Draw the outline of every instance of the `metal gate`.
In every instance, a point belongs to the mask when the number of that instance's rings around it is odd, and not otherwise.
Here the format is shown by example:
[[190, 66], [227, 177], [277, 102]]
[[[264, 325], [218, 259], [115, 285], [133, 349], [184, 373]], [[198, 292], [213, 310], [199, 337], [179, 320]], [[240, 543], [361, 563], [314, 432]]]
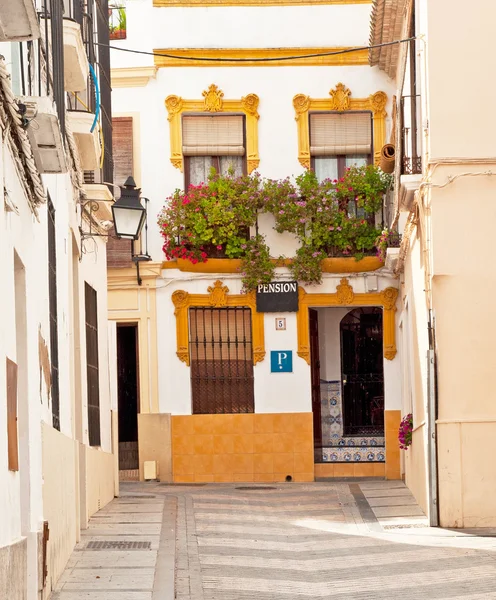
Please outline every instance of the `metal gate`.
[[209, 414], [254, 413], [254, 384], [251, 315], [251, 309], [242, 307], [220, 308], [195, 307], [189, 309], [189, 317], [191, 373], [193, 408], [193, 414]]
[[373, 307], [362, 307], [352, 311], [342, 319], [340, 327], [341, 333], [341, 356], [343, 395], [343, 433], [347, 436], [384, 436], [384, 402], [382, 309]]

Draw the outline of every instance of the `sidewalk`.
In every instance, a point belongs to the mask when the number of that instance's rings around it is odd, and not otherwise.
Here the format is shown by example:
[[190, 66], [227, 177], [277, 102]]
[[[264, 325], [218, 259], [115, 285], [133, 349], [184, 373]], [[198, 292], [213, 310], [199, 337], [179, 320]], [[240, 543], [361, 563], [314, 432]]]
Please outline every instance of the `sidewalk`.
[[[336, 600], [430, 600], [435, 599], [496, 600], [496, 538], [429, 528], [425, 518], [402, 482], [369, 481], [263, 485], [236, 484], [177, 485], [128, 483], [122, 486], [123, 495], [95, 516], [73, 554], [53, 598], [58, 600], [265, 600], [331, 599]], [[116, 542], [126, 547], [119, 549], [105, 547]]]
[[165, 503], [171, 501], [163, 495], [148, 494], [144, 493], [124, 494], [93, 516], [87, 530], [82, 532], [81, 540], [74, 551], [52, 597], [55, 600], [152, 600], [152, 596], [158, 553], [161, 537]]

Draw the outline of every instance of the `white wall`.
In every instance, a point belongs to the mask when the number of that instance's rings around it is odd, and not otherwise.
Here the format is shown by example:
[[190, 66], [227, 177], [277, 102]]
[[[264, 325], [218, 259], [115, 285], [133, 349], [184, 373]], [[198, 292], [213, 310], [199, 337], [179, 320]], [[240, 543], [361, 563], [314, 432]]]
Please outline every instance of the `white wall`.
[[[266, 358], [254, 367], [255, 413], [288, 412], [311, 412], [311, 389], [310, 366], [297, 355], [297, 322], [295, 313], [266, 313], [264, 317]], [[176, 415], [187, 415], [192, 413], [190, 370], [176, 355], [176, 319], [171, 298], [173, 291], [184, 290], [192, 294], [207, 294], [207, 289], [218, 277], [190, 275], [172, 270], [163, 271], [163, 279], [157, 283], [157, 315], [159, 375], [159, 404], [160, 412]], [[320, 345], [331, 351], [326, 358], [327, 373], [336, 373], [335, 379], [340, 379], [340, 367], [333, 352], [339, 357], [339, 321], [351, 309], [343, 308], [328, 308], [322, 311], [329, 319], [320, 333]], [[289, 350], [293, 352], [293, 373], [270, 373], [270, 354], [271, 350]], [[306, 288], [308, 292], [334, 293], [342, 275], [336, 276], [325, 275], [322, 285], [317, 288], [310, 286]], [[396, 408], [395, 402], [401, 402], [401, 394], [396, 395], [395, 383], [386, 383], [386, 408]], [[226, 276], [221, 278], [231, 294], [240, 294], [241, 282], [238, 276]], [[388, 380], [392, 377], [399, 377], [395, 370], [400, 361], [398, 357], [392, 361], [385, 361], [385, 376]], [[357, 294], [365, 292], [364, 277], [349, 275], [350, 282]], [[286, 318], [286, 331], [275, 331], [275, 319], [278, 315]], [[392, 282], [388, 277], [378, 277], [379, 291], [391, 286]], [[289, 279], [286, 269], [277, 269], [279, 275]], [[388, 393], [392, 398], [390, 407]]]
[[[128, 0], [126, 4], [127, 14], [127, 40], [110, 42], [112, 46], [145, 51], [167, 48], [218, 48], [315, 47], [362, 46], [368, 44], [370, 5], [305, 6], [295, 7], [265, 7], [153, 8], [151, 0]], [[145, 55], [114, 51], [112, 55], [112, 67], [138, 66], [153, 64], [153, 58]]]

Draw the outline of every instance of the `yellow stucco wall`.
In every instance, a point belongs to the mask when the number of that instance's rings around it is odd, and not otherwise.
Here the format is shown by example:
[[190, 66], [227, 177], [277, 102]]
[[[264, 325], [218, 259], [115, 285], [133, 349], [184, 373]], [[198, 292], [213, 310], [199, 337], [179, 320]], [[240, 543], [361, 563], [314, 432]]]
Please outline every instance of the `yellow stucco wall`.
[[172, 417], [172, 434], [173, 480], [178, 483], [195, 482], [276, 482], [285, 481], [287, 476], [291, 476], [294, 482], [314, 481], [313, 441], [313, 428], [312, 413], [283, 413], [276, 414], [198, 415]]

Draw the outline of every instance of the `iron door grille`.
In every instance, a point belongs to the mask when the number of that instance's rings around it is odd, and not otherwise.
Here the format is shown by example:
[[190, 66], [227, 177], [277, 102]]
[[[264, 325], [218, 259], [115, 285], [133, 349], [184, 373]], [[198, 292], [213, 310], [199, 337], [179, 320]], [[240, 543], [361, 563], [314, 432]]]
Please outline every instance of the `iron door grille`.
[[89, 285], [85, 282], [86, 346], [87, 378], [88, 412], [88, 428], [89, 442], [90, 446], [99, 446], [101, 442], [100, 425], [99, 383], [98, 337], [97, 298], [97, 292]]
[[60, 430], [60, 411], [59, 388], [59, 368], [58, 345], [58, 324], [57, 301], [56, 237], [55, 218], [55, 209], [49, 196], [48, 198], [48, 264], [49, 286], [49, 305], [50, 339], [51, 377], [51, 387], [52, 417], [53, 427]]
[[193, 414], [213, 414], [254, 413], [254, 388], [251, 310], [243, 307], [221, 308], [189, 308], [191, 368]]

